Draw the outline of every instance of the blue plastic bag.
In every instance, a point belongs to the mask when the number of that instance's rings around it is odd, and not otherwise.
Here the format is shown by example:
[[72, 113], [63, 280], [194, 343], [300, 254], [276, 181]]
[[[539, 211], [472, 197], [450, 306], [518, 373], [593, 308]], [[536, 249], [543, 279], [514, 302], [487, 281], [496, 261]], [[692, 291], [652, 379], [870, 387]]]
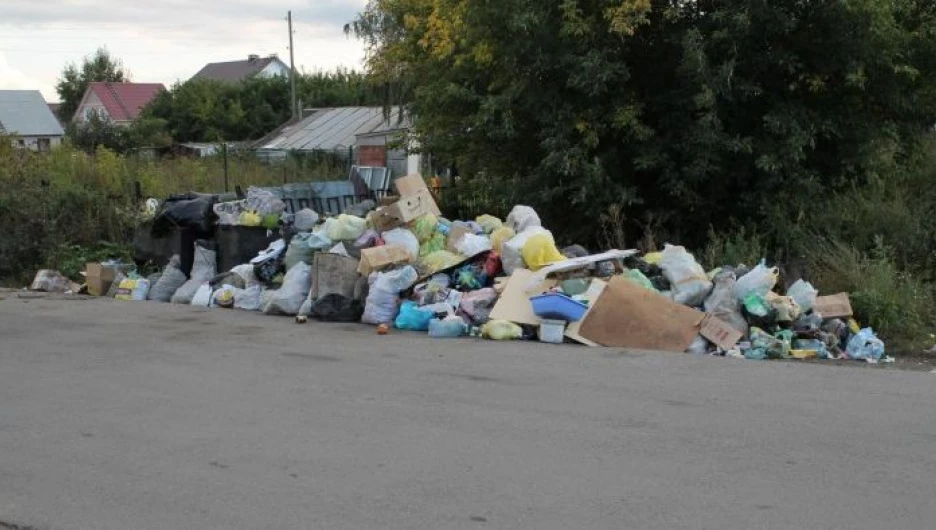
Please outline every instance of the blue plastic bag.
[[401, 307], [400, 311], [395, 320], [394, 324], [397, 329], [416, 331], [428, 331], [430, 322], [435, 316], [434, 312], [421, 309], [414, 301], [404, 301]]
[[846, 350], [848, 355], [851, 359], [879, 361], [884, 355], [885, 351], [885, 345], [874, 333], [872, 328], [865, 328], [860, 330], [858, 334], [854, 335], [848, 342]]

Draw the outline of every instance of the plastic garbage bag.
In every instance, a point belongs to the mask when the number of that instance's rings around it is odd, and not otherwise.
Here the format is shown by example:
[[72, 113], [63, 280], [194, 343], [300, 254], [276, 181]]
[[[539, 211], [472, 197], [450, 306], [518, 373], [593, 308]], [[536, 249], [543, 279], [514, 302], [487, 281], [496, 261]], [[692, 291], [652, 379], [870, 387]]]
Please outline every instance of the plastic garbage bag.
[[398, 294], [414, 284], [419, 276], [413, 266], [407, 266], [399, 270], [372, 274], [369, 279], [370, 289], [365, 304], [365, 308], [362, 318], [362, 322], [370, 324], [388, 324], [394, 322], [398, 311]]
[[409, 227], [420, 243], [424, 243], [430, 239], [436, 231], [437, 227], [439, 223], [437, 217], [431, 214], [427, 214], [417, 218], [409, 223]]
[[562, 249], [561, 248], [561, 253], [567, 258], [569, 259], [585, 257], [589, 256], [590, 254], [586, 248], [581, 245], [571, 245]]
[[283, 284], [275, 293], [264, 309], [264, 314], [275, 314], [296, 315], [307, 297], [311, 286], [311, 266], [301, 261], [287, 272], [283, 280]]
[[419, 251], [419, 257], [424, 257], [438, 251], [445, 250], [447, 241], [445, 235], [437, 229], [427, 241], [421, 243]]
[[485, 214], [477, 217], [476, 222], [486, 234], [490, 234], [504, 225], [500, 218], [490, 215]]
[[539, 226], [534, 226], [518, 234], [504, 243], [501, 250], [501, 258], [504, 270], [506, 274], [511, 275], [514, 270], [525, 267], [522, 252], [524, 247], [529, 239], [538, 234], [547, 234], [551, 237], [551, 232]]
[[257, 212], [262, 217], [269, 215], [274, 215], [278, 217], [286, 210], [286, 204], [271, 191], [256, 187], [250, 187], [247, 192], [246, 199], [246, 204], [248, 208]]
[[468, 257], [473, 257], [484, 252], [492, 250], [491, 240], [486, 235], [466, 234], [456, 243], [456, 249], [459, 254]]
[[464, 257], [446, 250], [441, 250], [420, 258], [419, 262], [421, 270], [427, 275], [437, 273], [453, 267], [463, 262], [465, 258]]
[[[194, 306], [207, 307], [210, 305], [212, 294], [212, 290], [210, 285], [208, 282], [204, 282], [198, 286], [189, 303]], [[178, 301], [173, 303], [179, 303]]]
[[38, 271], [30, 287], [31, 290], [35, 291], [63, 293], [69, 290], [72, 282], [66, 277], [57, 271], [53, 270], [44, 269]]
[[503, 225], [502, 227], [494, 230], [491, 235], [491, 241], [493, 250], [499, 253], [502, 253], [504, 243], [516, 236], [516, 232], [511, 228]]
[[671, 282], [674, 302], [693, 307], [701, 306], [712, 289], [713, 285], [703, 268], [696, 261], [692, 255], [684, 247], [667, 244], [664, 249], [660, 265], [666, 278]]
[[657, 292], [657, 289], [653, 285], [653, 284], [640, 270], [636, 269], [630, 269], [623, 274], [627, 279], [645, 288], [654, 292]]
[[848, 341], [846, 349], [849, 358], [860, 360], [876, 361], [881, 359], [885, 353], [885, 344], [875, 334], [872, 328], [863, 328]]
[[337, 293], [330, 293], [311, 303], [309, 315], [321, 321], [330, 322], [358, 322], [363, 314], [364, 309], [361, 301], [349, 298]]
[[193, 229], [199, 237], [208, 237], [212, 234], [217, 217], [213, 208], [218, 196], [192, 193], [183, 194], [170, 195], [160, 208], [154, 218], [151, 230], [151, 237], [158, 239], [170, 235], [176, 227]]
[[450, 291], [451, 279], [449, 275], [445, 274], [436, 274], [428, 281], [414, 287], [414, 298], [420, 306], [435, 304], [443, 301], [447, 299]]
[[505, 224], [519, 234], [529, 228], [534, 227], [542, 227], [541, 219], [532, 207], [520, 205], [516, 205], [509, 214]]
[[371, 199], [366, 199], [347, 208], [343, 213], [363, 218], [366, 218], [370, 212], [377, 208], [377, 203]]
[[178, 255], [174, 255], [170, 259], [158, 281], [152, 286], [148, 295], [148, 299], [161, 302], [169, 302], [174, 293], [186, 282], [186, 276], [181, 270], [181, 259]]
[[308, 246], [308, 241], [312, 234], [307, 232], [303, 233], [302, 232], [297, 234], [290, 240], [290, 244], [285, 253], [284, 260], [287, 271], [300, 262], [311, 263], [316, 251]]
[[242, 264], [236, 266], [231, 269], [231, 272], [240, 276], [243, 280], [245, 285], [249, 285], [257, 281], [254, 271], [254, 267], [249, 264]]
[[751, 347], [748, 351], [753, 353], [744, 352], [746, 358], [759, 360], [766, 359], [779, 359], [784, 357], [789, 351], [791, 345], [773, 336], [761, 329], [756, 327], [752, 327], [750, 333], [750, 339]]
[[481, 327], [482, 336], [495, 340], [513, 340], [520, 339], [523, 335], [523, 331], [521, 327], [515, 323], [504, 320], [493, 320], [488, 322]]
[[701, 335], [697, 335], [686, 351], [687, 353], [700, 355], [707, 354], [709, 350], [710, 344], [708, 340]]
[[361, 236], [354, 241], [353, 246], [358, 249], [364, 249], [371, 248], [377, 245], [379, 238], [380, 240], [379, 233], [373, 229], [367, 229]]
[[345, 214], [340, 214], [334, 223], [328, 223], [326, 234], [331, 241], [351, 241], [355, 240], [363, 234], [366, 229], [366, 219]]
[[460, 310], [469, 317], [472, 323], [480, 325], [486, 323], [489, 319], [489, 315], [497, 301], [498, 297], [496, 291], [492, 288], [484, 288], [465, 293], [461, 296]]
[[250, 311], [259, 311], [262, 306], [262, 298], [263, 290], [261, 285], [257, 283], [249, 284], [245, 289], [235, 294], [234, 304], [234, 308]]
[[527, 240], [522, 249], [521, 254], [524, 262], [529, 269], [536, 271], [550, 264], [566, 260], [565, 256], [560, 253], [550, 233], [542, 234], [535, 234]]
[[749, 326], [742, 312], [740, 303], [734, 294], [734, 285], [737, 280], [733, 271], [722, 271], [714, 276], [714, 287], [711, 294], [707, 297], [704, 303], [705, 312], [718, 318], [746, 336], [749, 330]]
[[319, 214], [308, 208], [304, 208], [295, 214], [293, 220], [293, 225], [295, 229], [301, 232], [309, 232], [313, 230], [319, 221]]
[[798, 305], [792, 297], [787, 297], [775, 296], [769, 302], [771, 306], [777, 313], [777, 321], [781, 323], [790, 323], [799, 318], [801, 311]]
[[202, 284], [208, 282], [217, 275], [217, 255], [214, 250], [207, 248], [208, 243], [200, 241], [195, 243], [195, 249], [193, 265], [189, 280], [182, 285], [172, 296], [170, 300], [172, 303], [183, 304], [190, 304], [197, 291]]
[[811, 310], [818, 296], [818, 291], [810, 283], [800, 279], [795, 282], [787, 291], [787, 296], [791, 297], [799, 306], [803, 312], [807, 312]]
[[306, 245], [311, 249], [315, 251], [323, 251], [332, 247], [335, 243], [327, 236], [326, 229], [322, 227], [318, 227], [320, 228], [310, 233], [306, 241]]
[[443, 319], [433, 318], [430, 322], [428, 328], [429, 336], [433, 338], [455, 338], [463, 336], [467, 333], [467, 327], [463, 319], [455, 315], [451, 315]]
[[396, 316], [394, 324], [397, 329], [415, 331], [428, 331], [429, 327], [429, 323], [435, 316], [435, 312], [422, 309], [414, 301], [404, 301], [400, 308], [399, 314]]
[[216, 290], [211, 294], [210, 307], [216, 307], [229, 308], [233, 307], [235, 299], [238, 293], [244, 291], [231, 285], [224, 285]]
[[776, 284], [778, 279], [778, 269], [774, 268], [768, 268], [766, 265], [766, 260], [762, 260], [756, 267], [746, 274], [738, 279], [734, 288], [735, 296], [740, 300], [744, 300], [750, 293], [756, 293], [762, 297], [766, 297], [768, 293], [772, 291]]
[[418, 239], [410, 230], [403, 228], [395, 228], [395, 229], [387, 231], [382, 234], [383, 239], [387, 245], [400, 245], [408, 249], [415, 260], [418, 257], [420, 252], [420, 247]]

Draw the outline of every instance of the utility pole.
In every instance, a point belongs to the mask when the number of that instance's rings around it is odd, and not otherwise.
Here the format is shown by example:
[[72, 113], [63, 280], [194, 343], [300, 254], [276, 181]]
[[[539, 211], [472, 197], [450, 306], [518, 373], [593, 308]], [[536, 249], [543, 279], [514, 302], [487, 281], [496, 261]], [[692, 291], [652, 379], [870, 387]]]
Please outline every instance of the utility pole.
[[291, 97], [291, 102], [292, 118], [297, 120], [298, 116], [295, 77], [294, 51], [292, 22], [291, 11], [288, 11], [287, 21], [288, 19], [289, 41], [290, 63], [290, 75]]

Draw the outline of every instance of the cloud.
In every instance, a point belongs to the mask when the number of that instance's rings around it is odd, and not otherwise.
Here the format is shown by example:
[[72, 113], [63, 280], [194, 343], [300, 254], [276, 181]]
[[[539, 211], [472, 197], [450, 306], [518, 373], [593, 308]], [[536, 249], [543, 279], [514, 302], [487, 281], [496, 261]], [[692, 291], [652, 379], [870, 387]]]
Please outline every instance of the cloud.
[[57, 101], [57, 96], [54, 89], [51, 85], [44, 83], [32, 78], [10, 65], [5, 55], [0, 51], [0, 90], [4, 89], [9, 90], [40, 90], [47, 101]]

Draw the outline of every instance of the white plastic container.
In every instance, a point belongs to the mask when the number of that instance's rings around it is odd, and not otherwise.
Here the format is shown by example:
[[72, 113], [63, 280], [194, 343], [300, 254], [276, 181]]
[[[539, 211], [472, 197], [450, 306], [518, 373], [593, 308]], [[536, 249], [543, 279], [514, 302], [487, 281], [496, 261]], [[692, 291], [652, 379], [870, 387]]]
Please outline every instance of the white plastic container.
[[561, 320], [556, 320], [542, 319], [538, 331], [538, 337], [540, 341], [546, 343], [559, 344], [563, 343], [566, 322]]

